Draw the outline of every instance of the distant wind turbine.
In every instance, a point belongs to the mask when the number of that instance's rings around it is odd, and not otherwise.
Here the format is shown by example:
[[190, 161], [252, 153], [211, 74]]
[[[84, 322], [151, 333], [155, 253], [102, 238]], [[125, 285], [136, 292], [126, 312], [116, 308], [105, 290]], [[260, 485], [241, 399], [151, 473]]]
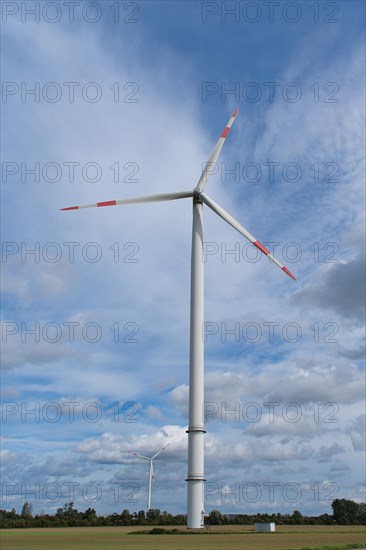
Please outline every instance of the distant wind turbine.
[[151, 497], [152, 483], [154, 483], [154, 478], [153, 461], [161, 452], [167, 448], [170, 444], [169, 443], [161, 449], [150, 458], [131, 451], [127, 451], [131, 454], [135, 456], [143, 459], [149, 461], [149, 467], [148, 488], [147, 512], [148, 511], [149, 511], [151, 507]]
[[227, 125], [223, 131], [204, 167], [197, 185], [193, 190], [151, 195], [127, 199], [112, 200], [90, 204], [64, 208], [60, 210], [75, 210], [85, 208], [111, 206], [126, 204], [143, 203], [166, 201], [188, 198], [193, 199], [193, 213], [191, 269], [190, 328], [190, 354], [189, 399], [188, 450], [188, 467], [187, 528], [203, 528], [204, 498], [203, 485], [205, 481], [204, 474], [204, 435], [206, 431], [204, 425], [203, 409], [204, 401], [204, 345], [202, 335], [202, 331], [204, 320], [204, 275], [203, 252], [203, 204], [206, 205], [254, 245], [285, 273], [295, 280], [294, 276], [250, 233], [226, 211], [203, 192], [209, 175], [213, 173], [212, 169], [215, 165], [225, 140], [238, 113], [236, 108]]

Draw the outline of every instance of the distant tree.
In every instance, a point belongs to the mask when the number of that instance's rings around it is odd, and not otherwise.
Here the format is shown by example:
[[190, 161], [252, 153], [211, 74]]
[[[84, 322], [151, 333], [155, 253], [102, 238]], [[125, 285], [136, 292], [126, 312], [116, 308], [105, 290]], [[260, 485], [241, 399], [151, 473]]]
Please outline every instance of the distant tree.
[[66, 510], [66, 515], [70, 515], [73, 516], [78, 514], [77, 508], [76, 510], [74, 507], [74, 502], [69, 502], [67, 505], [66, 503], [64, 507]]
[[146, 518], [150, 524], [151, 523], [157, 522], [159, 521], [161, 516], [161, 512], [160, 509], [154, 509], [152, 508], [146, 512]]
[[33, 512], [33, 505], [27, 501], [23, 504], [23, 505], [21, 513], [21, 516], [26, 517], [31, 517]]
[[146, 522], [146, 517], [145, 512], [144, 510], [140, 510], [137, 515], [137, 523], [140, 525], [144, 525]]
[[360, 503], [359, 506], [359, 512], [358, 516], [359, 522], [363, 525], [365, 525], [366, 523], [366, 503]]
[[304, 523], [304, 519], [300, 511], [296, 510], [295, 509], [292, 515], [292, 518], [296, 524], [302, 524]]
[[238, 514], [235, 518], [234, 523], [237, 524], [244, 524], [246, 523], [246, 519], [244, 515], [242, 514]]
[[121, 514], [121, 517], [122, 525], [131, 525], [132, 517], [128, 509], [124, 509]]
[[179, 514], [175, 516], [174, 517], [174, 523], [177, 525], [184, 525], [186, 522], [186, 518], [183, 514]]
[[92, 508], [88, 508], [83, 514], [88, 523], [91, 524], [95, 523], [96, 517], [97, 519], [96, 511]]
[[333, 519], [339, 524], [363, 524], [366, 520], [366, 503], [357, 503], [351, 500], [343, 499], [335, 499], [332, 503], [333, 515]]
[[326, 513], [319, 516], [318, 519], [319, 523], [324, 525], [325, 524], [331, 525], [331, 524], [335, 522], [333, 521], [331, 516], [330, 515]]
[[220, 511], [216, 510], [213, 510], [209, 513], [208, 520], [207, 524], [208, 523], [211, 525], [221, 525], [223, 522], [223, 517]]
[[159, 525], [174, 525], [175, 523], [173, 515], [167, 512], [168, 511], [163, 511], [160, 516], [159, 521]]

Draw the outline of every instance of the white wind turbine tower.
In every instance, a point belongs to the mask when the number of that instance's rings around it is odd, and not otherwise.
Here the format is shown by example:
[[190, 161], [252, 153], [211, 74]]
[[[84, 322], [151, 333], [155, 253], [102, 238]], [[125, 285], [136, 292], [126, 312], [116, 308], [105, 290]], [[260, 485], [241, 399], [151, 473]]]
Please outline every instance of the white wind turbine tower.
[[126, 199], [112, 200], [90, 204], [64, 208], [60, 210], [73, 210], [85, 208], [111, 206], [127, 204], [167, 201], [188, 198], [193, 199], [193, 218], [191, 264], [190, 333], [189, 407], [188, 440], [188, 467], [187, 528], [203, 528], [204, 500], [203, 485], [205, 481], [204, 474], [204, 437], [205, 431], [203, 414], [204, 394], [204, 347], [202, 335], [202, 329], [204, 321], [204, 275], [203, 252], [203, 203], [207, 206], [253, 244], [292, 279], [296, 280], [294, 276], [249, 232], [225, 210], [204, 193], [204, 188], [215, 164], [227, 136], [238, 112], [236, 108], [204, 167], [197, 185], [193, 190], [150, 195]]
[[149, 511], [151, 507], [151, 498], [152, 482], [154, 482], [154, 478], [153, 461], [159, 454], [167, 448], [170, 444], [169, 443], [161, 449], [150, 458], [131, 451], [127, 451], [131, 454], [135, 456], [143, 459], [149, 461], [149, 467], [148, 488], [147, 512], [148, 511]]

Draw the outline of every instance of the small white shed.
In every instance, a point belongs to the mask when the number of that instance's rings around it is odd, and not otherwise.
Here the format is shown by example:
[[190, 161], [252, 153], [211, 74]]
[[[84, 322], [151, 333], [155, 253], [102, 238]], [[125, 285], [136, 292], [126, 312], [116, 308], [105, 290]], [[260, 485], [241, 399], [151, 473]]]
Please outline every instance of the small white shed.
[[269, 522], [271, 523], [255, 523], [254, 526], [256, 532], [275, 532], [275, 523], [273, 522]]

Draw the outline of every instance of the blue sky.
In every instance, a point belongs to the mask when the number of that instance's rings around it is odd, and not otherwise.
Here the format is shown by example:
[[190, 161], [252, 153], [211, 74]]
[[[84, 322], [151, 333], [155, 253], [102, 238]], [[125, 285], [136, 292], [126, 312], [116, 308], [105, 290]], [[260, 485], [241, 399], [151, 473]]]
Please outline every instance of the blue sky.
[[[334, 497], [364, 501], [364, 219], [364, 4], [360, 2], [280, 2], [279, 6], [260, 2], [125, 2], [113, 3], [108, 1], [75, 5], [73, 22], [65, 4], [39, 3], [39, 16], [27, 12], [35, 2], [2, 3], [2, 273], [3, 301], [2, 324], [2, 508], [21, 508], [23, 500], [32, 501], [35, 511], [53, 511], [72, 499], [80, 510], [93, 506], [100, 514], [146, 507], [147, 467], [127, 454], [130, 449], [150, 456], [168, 442], [170, 447], [156, 460], [152, 505], [176, 513], [186, 512], [186, 483], [191, 207], [190, 200], [60, 213], [63, 206], [193, 188], [217, 139], [236, 105], [240, 110], [206, 191], [277, 256], [298, 277], [295, 284], [205, 207], [205, 364], [207, 512], [216, 507], [227, 513], [278, 512], [328, 513]], [[238, 10], [226, 15], [225, 6]]]

